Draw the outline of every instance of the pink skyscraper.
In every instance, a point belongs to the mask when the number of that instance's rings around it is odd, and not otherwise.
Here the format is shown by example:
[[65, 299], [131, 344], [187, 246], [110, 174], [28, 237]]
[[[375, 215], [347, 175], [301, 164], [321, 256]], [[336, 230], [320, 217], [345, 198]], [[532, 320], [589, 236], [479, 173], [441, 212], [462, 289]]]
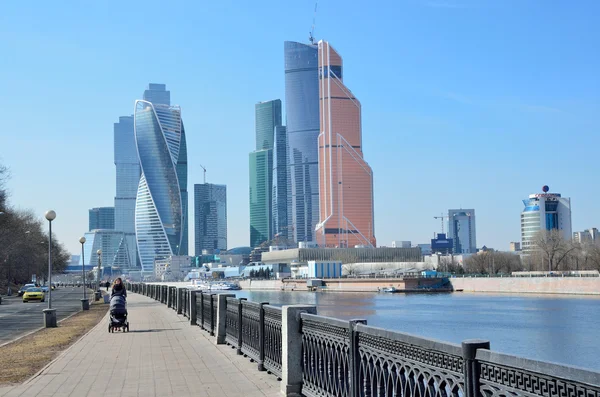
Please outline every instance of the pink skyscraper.
[[374, 233], [373, 180], [372, 170], [363, 158], [362, 147], [361, 109], [360, 103], [343, 83], [342, 57], [325, 41], [319, 41], [318, 47], [319, 87], [320, 106], [319, 169], [320, 221], [316, 228], [317, 242], [320, 246], [335, 247], [353, 247], [357, 245], [377, 246]]

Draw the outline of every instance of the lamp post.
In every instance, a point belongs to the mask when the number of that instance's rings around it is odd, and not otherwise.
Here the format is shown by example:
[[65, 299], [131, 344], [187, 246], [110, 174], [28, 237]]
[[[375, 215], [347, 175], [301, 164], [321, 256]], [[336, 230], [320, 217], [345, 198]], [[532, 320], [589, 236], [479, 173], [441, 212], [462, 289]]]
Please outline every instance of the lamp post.
[[56, 214], [54, 210], [50, 210], [45, 213], [45, 217], [49, 223], [49, 233], [48, 264], [48, 308], [43, 310], [45, 319], [45, 327], [48, 328], [57, 326], [56, 317], [56, 309], [52, 309], [51, 303], [52, 295], [52, 221], [56, 218]]
[[89, 301], [86, 296], [86, 292], [85, 269], [85, 268], [84, 245], [86, 241], [86, 237], [82, 237], [78, 240], [81, 244], [82, 262], [82, 268], [83, 286], [82, 284], [83, 290], [83, 298], [81, 299], [82, 305], [82, 310], [89, 310]]
[[97, 299], [100, 299], [101, 295], [100, 279], [101, 273], [101, 267], [102, 265], [101, 260], [102, 250], [98, 249], [96, 253], [97, 253], [98, 258], [97, 275], [97, 290], [96, 295]]

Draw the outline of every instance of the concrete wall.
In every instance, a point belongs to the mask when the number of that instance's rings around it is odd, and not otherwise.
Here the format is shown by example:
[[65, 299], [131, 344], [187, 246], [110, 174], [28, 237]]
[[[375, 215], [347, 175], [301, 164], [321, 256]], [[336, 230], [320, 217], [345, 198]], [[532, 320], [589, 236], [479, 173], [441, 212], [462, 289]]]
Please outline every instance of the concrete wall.
[[466, 292], [484, 292], [507, 293], [561, 294], [600, 295], [600, 277], [533, 277], [529, 278], [519, 277], [516, 278], [510, 277], [504, 278], [451, 278], [450, 280], [454, 289], [462, 289]]

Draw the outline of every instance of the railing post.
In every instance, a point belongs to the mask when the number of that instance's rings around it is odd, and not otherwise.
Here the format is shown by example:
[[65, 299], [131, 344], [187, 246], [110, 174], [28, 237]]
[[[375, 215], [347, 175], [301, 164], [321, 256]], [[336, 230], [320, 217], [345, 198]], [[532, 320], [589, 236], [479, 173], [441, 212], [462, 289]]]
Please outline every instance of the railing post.
[[201, 306], [200, 315], [200, 326], [202, 329], [206, 329], [204, 327], [204, 295], [202, 291], [200, 291], [200, 308]]
[[189, 293], [189, 305], [190, 309], [189, 314], [190, 325], [197, 325], [197, 320], [196, 315], [197, 317], [196, 298], [196, 291], [192, 290]]
[[264, 363], [265, 351], [265, 320], [264, 305], [268, 305], [268, 302], [260, 302], [259, 319], [259, 354], [258, 367], [258, 371], [265, 371]]
[[282, 307], [282, 379], [280, 385], [281, 394], [284, 396], [301, 396], [301, 391], [303, 379], [302, 364], [302, 352], [301, 313], [317, 314], [317, 310], [316, 306], [304, 305], [286, 305]]
[[486, 340], [474, 339], [462, 341], [462, 346], [464, 365], [464, 383], [465, 387], [464, 394], [465, 397], [477, 397], [480, 395], [479, 374], [480, 369], [476, 357], [477, 349], [490, 349], [490, 342]]
[[167, 307], [169, 308], [173, 307], [172, 306], [171, 290], [170, 286], [167, 289]]
[[182, 314], [182, 297], [183, 293], [182, 288], [177, 288], [177, 314]]
[[216, 295], [212, 294], [211, 293], [209, 304], [210, 302], [209, 308], [210, 306], [210, 336], [214, 336], [215, 322], [215, 315], [213, 307], [214, 296]]
[[227, 305], [227, 298], [230, 297], [235, 298], [235, 294], [217, 294], [217, 306], [216, 333], [217, 337], [216, 340], [216, 344], [226, 344], [226, 327]]
[[358, 347], [358, 334], [356, 331], [356, 324], [367, 324], [367, 319], [354, 319], [349, 321], [349, 342], [350, 376], [349, 382], [350, 388], [350, 396], [355, 397], [360, 396], [359, 374], [360, 368], [360, 359]]
[[243, 355], [242, 351], [243, 337], [243, 330], [242, 323], [243, 319], [242, 312], [243, 308], [242, 307], [242, 301], [247, 300], [246, 298], [240, 298], [238, 305], [238, 340], [237, 347], [236, 351], [237, 355]]

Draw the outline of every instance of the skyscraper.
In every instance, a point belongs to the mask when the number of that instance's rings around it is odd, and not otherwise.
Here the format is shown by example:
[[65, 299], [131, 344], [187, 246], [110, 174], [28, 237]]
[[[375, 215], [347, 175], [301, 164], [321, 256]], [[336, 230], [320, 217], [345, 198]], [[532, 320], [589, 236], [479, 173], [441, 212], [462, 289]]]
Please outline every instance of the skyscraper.
[[115, 207], [99, 207], [97, 208], [93, 208], [89, 210], [89, 230], [102, 229], [115, 229]]
[[473, 254], [477, 252], [476, 243], [476, 234], [475, 213], [474, 209], [450, 209], [448, 212], [448, 238], [453, 239], [453, 254]]
[[255, 116], [256, 150], [249, 155], [250, 184], [249, 189], [250, 213], [250, 245], [255, 247], [268, 240], [272, 239], [275, 233], [273, 229], [273, 213], [272, 209], [273, 199], [273, 153], [275, 137], [275, 128], [282, 125], [281, 100], [273, 100], [255, 104]]
[[319, 111], [318, 51], [316, 45], [285, 41], [284, 46], [285, 92], [287, 138], [288, 152], [287, 156], [288, 170], [288, 227], [289, 235], [295, 242], [310, 242], [315, 241], [314, 230], [319, 221], [319, 180], [318, 157]]
[[168, 95], [164, 93], [164, 85], [152, 84], [144, 94], [144, 98], [153, 99], [159, 103], [155, 103], [144, 100], [136, 100], [135, 105], [134, 122], [136, 143], [142, 174], [139, 182], [135, 212], [136, 239], [143, 272], [153, 272], [155, 258], [173, 255], [185, 255], [186, 239], [187, 204], [182, 194], [186, 189], [182, 184], [187, 182], [187, 169], [183, 167], [187, 163], [184, 127], [181, 120], [181, 109], [177, 106], [170, 106], [167, 102]]
[[320, 221], [316, 228], [318, 245], [330, 247], [352, 247], [356, 245], [377, 246], [374, 234], [373, 177], [371, 169], [364, 159], [362, 149], [361, 104], [343, 83], [342, 57], [325, 41], [319, 41], [318, 46], [320, 113], [320, 122], [321, 132], [318, 137], [319, 159], [319, 177]]
[[290, 238], [288, 218], [288, 179], [287, 156], [287, 135], [285, 126], [275, 126], [275, 134], [273, 154], [272, 196], [272, 226], [273, 234], [288, 238]]
[[203, 250], [214, 250], [216, 249], [224, 251], [227, 249], [227, 215], [226, 192], [226, 185], [204, 184], [194, 184], [195, 234], [195, 256], [201, 255]]
[[139, 266], [135, 233], [135, 213], [136, 197], [141, 173], [134, 133], [134, 116], [121, 116], [118, 123], [114, 123], [114, 162], [116, 169], [116, 190], [114, 216], [114, 229], [123, 232], [126, 240], [126, 247], [130, 265], [133, 267]]
[[521, 249], [525, 252], [530, 251], [535, 248], [535, 239], [538, 232], [545, 231], [558, 230], [564, 239], [572, 238], [571, 209], [570, 198], [562, 197], [560, 193], [548, 193], [549, 189], [548, 186], [543, 186], [543, 193], [531, 194], [528, 199], [522, 200], [525, 207], [521, 214]]

